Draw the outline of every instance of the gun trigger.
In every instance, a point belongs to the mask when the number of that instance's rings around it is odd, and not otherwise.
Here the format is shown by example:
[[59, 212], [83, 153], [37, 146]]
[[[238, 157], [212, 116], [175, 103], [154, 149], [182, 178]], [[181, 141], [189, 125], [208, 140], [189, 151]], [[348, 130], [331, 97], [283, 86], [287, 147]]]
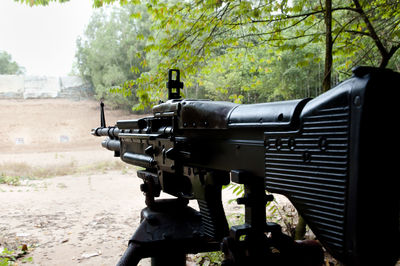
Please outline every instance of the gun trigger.
[[190, 152], [182, 151], [178, 151], [174, 148], [171, 148], [167, 150], [165, 154], [167, 158], [172, 160], [183, 159], [189, 159], [191, 158], [191, 154]]

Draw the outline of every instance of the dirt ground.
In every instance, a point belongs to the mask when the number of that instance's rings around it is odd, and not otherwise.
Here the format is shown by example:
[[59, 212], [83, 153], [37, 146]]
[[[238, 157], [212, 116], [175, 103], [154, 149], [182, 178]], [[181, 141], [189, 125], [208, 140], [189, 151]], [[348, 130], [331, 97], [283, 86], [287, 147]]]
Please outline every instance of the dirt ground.
[[[35, 100], [31, 100], [0, 100], [0, 124], [3, 128], [0, 132], [0, 150], [2, 154], [5, 153], [10, 154], [32, 152], [46, 152], [77, 151], [92, 149], [97, 146], [99, 140], [90, 135], [90, 129], [100, 126], [100, 121], [99, 102], [89, 100], [83, 101], [73, 101], [65, 99], [41, 99]], [[107, 126], [114, 125], [118, 119], [133, 119], [138, 117], [121, 111], [108, 110], [106, 105], [106, 120]]]
[[[109, 167], [110, 161], [117, 162], [120, 158], [114, 158], [112, 152], [103, 149], [100, 144], [102, 139], [90, 136], [90, 130], [99, 125], [99, 109], [96, 101], [42, 100], [21, 101], [13, 100], [0, 100], [0, 123], [2, 127], [0, 134], [0, 173], [9, 166], [48, 169], [63, 168], [68, 174], [68, 166], [79, 169], [71, 174], [36, 180], [22, 179], [18, 186], [0, 184], [0, 254], [4, 249], [28, 247], [27, 254], [18, 259], [18, 264], [45, 265], [115, 265], [127, 246], [128, 241], [139, 222], [140, 210], [145, 207], [143, 194], [138, 190], [142, 180], [137, 178], [133, 167]], [[106, 110], [106, 125], [113, 125], [117, 119], [127, 119], [135, 117], [119, 111]], [[239, 207], [230, 203], [228, 213], [238, 212]], [[224, 202], [232, 198], [229, 192], [224, 192]], [[143, 260], [140, 265], [149, 265], [149, 260]]]

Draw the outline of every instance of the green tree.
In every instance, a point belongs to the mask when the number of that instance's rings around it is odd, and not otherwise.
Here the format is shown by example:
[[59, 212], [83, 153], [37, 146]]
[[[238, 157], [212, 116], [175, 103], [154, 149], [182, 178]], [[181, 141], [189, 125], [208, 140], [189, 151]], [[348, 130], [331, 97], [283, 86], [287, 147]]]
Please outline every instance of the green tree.
[[[268, 50], [273, 45], [279, 50], [301, 50], [311, 43], [319, 43], [325, 46], [325, 73], [321, 76], [325, 90], [329, 89], [335, 65], [340, 71], [349, 73], [351, 68], [356, 64], [365, 63], [376, 66], [385, 67], [399, 47], [398, 37], [399, 33], [398, 22], [399, 10], [397, 1], [385, 0], [364, 1], [354, 0], [350, 2], [342, 0], [312, 1], [299, 0], [293, 1], [231, 1], [211, 0], [209, 1], [150, 1], [147, 5], [149, 11], [153, 17], [155, 30], [162, 33], [150, 43], [150, 47], [159, 52], [161, 56], [173, 54], [174, 56], [160, 64], [158, 73], [165, 73], [167, 67], [181, 67], [187, 76], [194, 75], [202, 68], [207, 66], [207, 62], [213, 57], [221, 55], [220, 50], [225, 48], [230, 49], [252, 49], [256, 47], [263, 47]], [[114, 0], [94, 0], [96, 6], [116, 1]], [[127, 1], [133, 3], [137, 1]]]
[[25, 72], [25, 69], [17, 64], [16, 62], [12, 60], [12, 56], [8, 53], [4, 51], [0, 51], [0, 74], [17, 74], [17, 75], [26, 73]]
[[322, 53], [323, 49], [319, 44], [312, 44], [300, 50], [280, 50], [273, 48], [256, 47], [252, 50], [240, 49], [230, 52], [208, 61], [207, 67], [203, 68], [201, 72], [196, 77], [201, 89], [204, 89], [205, 95], [209, 98], [216, 100], [225, 100], [243, 103], [249, 103], [273, 101], [309, 97], [314, 97], [321, 93], [320, 82], [321, 78], [324, 74]]
[[[382, 67], [399, 65], [396, 54], [400, 46], [399, 35], [400, 8], [397, 0], [354, 0], [350, 1], [340, 0], [326, 0], [260, 1], [230, 0], [189, 1], [153, 0], [146, 3], [147, 11], [152, 17], [152, 34], [147, 36], [145, 64], [152, 65], [149, 71], [142, 74], [135, 82], [138, 96], [145, 105], [154, 103], [156, 98], [165, 97], [164, 85], [166, 69], [174, 67], [183, 70], [182, 76], [189, 82], [189, 93], [192, 86], [198, 93], [202, 81], [197, 79], [201, 71], [210, 67], [215, 58], [223, 56], [223, 60], [247, 50], [258, 49], [273, 50], [277, 53], [307, 51], [306, 46], [319, 46], [318, 52], [324, 54], [324, 74], [318, 76], [326, 91], [333, 82], [331, 77], [337, 80], [337, 76], [348, 75], [353, 65], [366, 64]], [[135, 0], [93, 0], [94, 6], [98, 7], [108, 3], [137, 4], [141, 1]], [[322, 59], [318, 56], [306, 56], [304, 62], [296, 63], [296, 67], [303, 68], [317, 58]], [[243, 84], [244, 75], [230, 75], [241, 79]], [[42, 1], [19, 0], [23, 2], [38, 3]], [[206, 93], [212, 97], [219, 93]], [[232, 96], [231, 100], [237, 100], [240, 98]], [[243, 61], [240, 66], [249, 65]], [[258, 66], [248, 66], [253, 70]], [[232, 84], [239, 81], [230, 80]], [[270, 62], [272, 58], [264, 58]]]
[[373, 44], [374, 50], [379, 53], [379, 67], [383, 68], [387, 66], [390, 60], [400, 47], [400, 3], [397, 1], [388, 0], [384, 1], [381, 0], [377, 1], [365, 1], [353, 0], [355, 11], [359, 16], [357, 22], [356, 27], [352, 26], [354, 28], [346, 31], [352, 35], [353, 42], [359, 42], [363, 41], [363, 38], [367, 38], [369, 42]]
[[[115, 7], [98, 10], [92, 17], [85, 31], [85, 35], [77, 39], [76, 67], [81, 75], [87, 80], [93, 84], [97, 98], [104, 99], [113, 105], [125, 108], [131, 108], [137, 101], [134, 82], [146, 68], [144, 61], [145, 55], [143, 52], [144, 42], [140, 40], [141, 36], [146, 36], [149, 32], [148, 22], [145, 14], [139, 19], [132, 18], [133, 14], [142, 7], [139, 6], [128, 5], [119, 8]], [[118, 93], [111, 93], [110, 90]]]

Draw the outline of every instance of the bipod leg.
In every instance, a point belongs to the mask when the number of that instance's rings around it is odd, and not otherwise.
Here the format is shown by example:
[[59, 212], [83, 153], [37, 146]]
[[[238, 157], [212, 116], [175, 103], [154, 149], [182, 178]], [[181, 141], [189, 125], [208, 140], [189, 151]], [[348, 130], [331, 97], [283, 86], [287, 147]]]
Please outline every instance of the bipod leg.
[[232, 226], [230, 232], [230, 236], [224, 239], [222, 246], [225, 256], [224, 265], [253, 265], [252, 263], [263, 261], [265, 258], [265, 250], [268, 240], [265, 234], [266, 226], [266, 203], [274, 198], [270, 195], [266, 195], [265, 190], [264, 178], [253, 176], [245, 172], [238, 170], [233, 170], [231, 173], [232, 182], [238, 183], [244, 185], [244, 197], [237, 199], [237, 203], [245, 205], [245, 224], [237, 226]]
[[212, 242], [204, 235], [201, 217], [200, 213], [185, 204], [188, 203], [180, 199], [161, 199], [154, 202], [152, 208], [147, 207], [141, 211], [142, 221], [129, 242], [129, 246], [118, 266], [137, 265], [138, 261], [143, 258], [152, 258], [152, 265], [161, 266], [178, 265], [186, 265], [186, 254], [192, 254], [219, 250], [220, 246], [218, 242]]
[[122, 256], [117, 264], [117, 266], [131, 266], [137, 265], [142, 258], [142, 257], [139, 250], [138, 250], [136, 245], [130, 243]]
[[[151, 266], [168, 266], [172, 265], [177, 266], [186, 266], [186, 254], [179, 251], [180, 250], [170, 251], [167, 255], [160, 250], [158, 250], [160, 254], [155, 256], [151, 257]], [[117, 266], [133, 266], [138, 264], [142, 258], [148, 257], [149, 252], [144, 249], [138, 245], [132, 242], [131, 241], [123, 255], [118, 262]]]

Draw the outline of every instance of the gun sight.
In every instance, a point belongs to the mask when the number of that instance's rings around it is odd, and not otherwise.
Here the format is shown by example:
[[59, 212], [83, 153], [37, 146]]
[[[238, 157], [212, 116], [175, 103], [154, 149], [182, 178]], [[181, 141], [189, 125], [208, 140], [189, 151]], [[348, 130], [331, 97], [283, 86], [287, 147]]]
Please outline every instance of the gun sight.
[[[170, 69], [168, 72], [168, 81], [166, 84], [166, 85], [168, 89], [168, 99], [171, 100], [176, 99], [180, 99], [181, 97], [180, 93], [180, 89], [183, 89], [183, 82], [180, 81], [180, 71], [177, 69]], [[176, 79], [173, 79], [173, 75], [174, 71], [176, 74]]]

